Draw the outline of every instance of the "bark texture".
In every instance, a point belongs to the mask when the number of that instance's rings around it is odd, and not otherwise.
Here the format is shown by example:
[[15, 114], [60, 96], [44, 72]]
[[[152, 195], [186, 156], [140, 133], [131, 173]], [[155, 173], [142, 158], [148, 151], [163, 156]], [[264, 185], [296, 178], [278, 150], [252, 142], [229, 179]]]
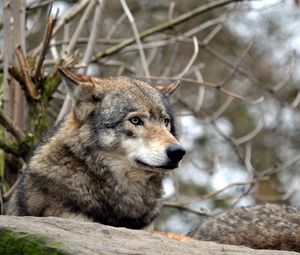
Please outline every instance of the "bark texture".
[[257, 250], [244, 247], [218, 244], [211, 242], [198, 241], [194, 240], [178, 241], [173, 240], [140, 230], [133, 230], [122, 228], [116, 228], [95, 223], [85, 222], [78, 222], [74, 220], [50, 217], [46, 218], [24, 217], [0, 216], [0, 254], [99, 254], [171, 254], [180, 255], [184, 254], [223, 255], [229, 254], [236, 255], [241, 254], [260, 255], [299, 254], [294, 252]]

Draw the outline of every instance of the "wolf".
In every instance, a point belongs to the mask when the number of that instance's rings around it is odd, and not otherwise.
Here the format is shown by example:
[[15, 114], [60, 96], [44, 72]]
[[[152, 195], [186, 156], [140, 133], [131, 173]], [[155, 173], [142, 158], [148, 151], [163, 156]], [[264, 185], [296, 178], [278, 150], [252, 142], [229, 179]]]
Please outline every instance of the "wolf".
[[178, 86], [176, 82], [167, 86], [152, 86], [144, 81], [126, 77], [117, 77], [104, 79], [95, 77], [77, 75], [67, 69], [59, 67], [58, 69], [74, 102], [71, 110], [54, 134], [46, 139], [35, 151], [8, 205], [8, 214], [22, 216], [53, 216], [71, 218], [96, 222], [113, 226], [137, 229], [147, 226], [157, 215], [161, 205], [162, 189], [162, 179], [171, 170], [177, 168], [185, 153], [184, 149], [177, 140], [174, 116], [168, 99]]
[[264, 204], [251, 207], [246, 207], [236, 208], [208, 218], [204, 220], [201, 224], [193, 229], [187, 236], [200, 240], [207, 241], [213, 241], [224, 244], [241, 245], [257, 249], [286, 250], [300, 252], [300, 209], [290, 206], [270, 204]]

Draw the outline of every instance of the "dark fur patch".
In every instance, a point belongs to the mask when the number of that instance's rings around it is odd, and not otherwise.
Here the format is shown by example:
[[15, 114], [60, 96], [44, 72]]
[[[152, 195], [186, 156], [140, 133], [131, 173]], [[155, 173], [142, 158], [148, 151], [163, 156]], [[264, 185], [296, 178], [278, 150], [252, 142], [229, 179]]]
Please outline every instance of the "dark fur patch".
[[17, 192], [16, 196], [17, 196], [16, 200], [18, 211], [19, 216], [29, 216], [28, 209], [26, 203], [26, 193], [24, 191], [24, 181], [25, 177], [26, 176], [22, 175], [16, 191]]

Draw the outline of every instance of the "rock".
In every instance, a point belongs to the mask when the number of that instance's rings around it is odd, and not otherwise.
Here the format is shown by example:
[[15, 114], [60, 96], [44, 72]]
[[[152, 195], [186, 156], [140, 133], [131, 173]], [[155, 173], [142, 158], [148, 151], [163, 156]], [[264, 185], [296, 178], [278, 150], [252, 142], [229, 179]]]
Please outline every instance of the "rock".
[[185, 254], [220, 255], [233, 254], [231, 255], [243, 254], [264, 255], [297, 254], [299, 253], [285, 251], [255, 250], [245, 247], [217, 244], [213, 242], [196, 241], [196, 240], [177, 241], [141, 230], [134, 230], [122, 228], [117, 228], [89, 222], [79, 222], [74, 220], [51, 217], [46, 218], [28, 217], [0, 216], [0, 255], [23, 254], [21, 255], [48, 254], [54, 255], [62, 254], [108, 254], [168, 254], [180, 255]]

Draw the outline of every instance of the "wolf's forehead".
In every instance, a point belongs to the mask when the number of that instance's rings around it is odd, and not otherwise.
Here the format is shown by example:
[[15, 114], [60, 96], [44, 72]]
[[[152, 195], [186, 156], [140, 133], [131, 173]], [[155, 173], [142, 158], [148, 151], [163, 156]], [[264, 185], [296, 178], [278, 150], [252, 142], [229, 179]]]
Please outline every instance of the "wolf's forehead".
[[111, 84], [113, 88], [111, 92], [107, 94], [111, 94], [111, 99], [116, 103], [114, 104], [122, 105], [127, 107], [130, 106], [137, 109], [143, 108], [149, 111], [154, 112], [160, 112], [164, 110], [164, 106], [160, 95], [157, 90], [147, 83], [139, 80], [131, 79], [122, 77], [117, 82], [115, 79], [114, 84]]

